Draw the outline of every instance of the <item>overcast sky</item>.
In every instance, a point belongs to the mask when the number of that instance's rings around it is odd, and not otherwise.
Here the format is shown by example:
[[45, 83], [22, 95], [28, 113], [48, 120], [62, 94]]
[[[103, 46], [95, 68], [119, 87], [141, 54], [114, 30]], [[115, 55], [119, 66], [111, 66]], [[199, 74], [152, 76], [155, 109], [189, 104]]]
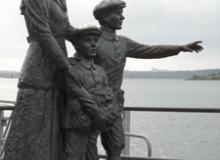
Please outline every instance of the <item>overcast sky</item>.
[[[118, 34], [124, 35], [139, 42], [149, 44], [183, 44], [202, 39], [205, 50], [198, 54], [194, 53], [182, 53], [177, 56], [162, 59], [152, 60], [146, 60], [128, 59], [126, 69], [131, 70], [151, 70], [151, 68], [155, 68], [169, 70], [186, 70], [203, 69], [220, 68], [220, 0], [126, 0], [127, 6], [124, 11], [125, 18], [122, 31], [118, 31]], [[20, 0], [6, 0], [1, 3], [0, 10], [0, 18], [1, 22], [0, 29], [0, 70], [15, 70], [19, 71], [25, 56], [28, 45], [26, 41], [27, 34], [23, 18], [20, 14], [19, 8]], [[87, 24], [98, 24], [92, 15], [92, 11], [94, 7], [100, 0], [67, 0], [69, 16], [71, 22], [73, 26], [77, 26]], [[71, 56], [74, 52], [71, 45], [68, 43], [69, 56]]]

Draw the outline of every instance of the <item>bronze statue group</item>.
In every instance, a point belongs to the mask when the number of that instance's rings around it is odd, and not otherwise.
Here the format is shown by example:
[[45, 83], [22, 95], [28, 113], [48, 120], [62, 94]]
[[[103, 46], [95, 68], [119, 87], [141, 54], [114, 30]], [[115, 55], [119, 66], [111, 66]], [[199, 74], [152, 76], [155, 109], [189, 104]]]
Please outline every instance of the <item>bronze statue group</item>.
[[[125, 136], [123, 130], [121, 113], [123, 112], [124, 98], [124, 92], [121, 88], [123, 76], [123, 72], [127, 57], [146, 59], [162, 58], [177, 55], [181, 52], [200, 52], [203, 48], [199, 45], [200, 41], [195, 42], [185, 45], [145, 45], [134, 41], [126, 37], [117, 35], [116, 31], [121, 29], [122, 23], [124, 19], [123, 10], [127, 4], [122, 0], [103, 0], [94, 7], [93, 15], [100, 25], [100, 27], [92, 26], [81, 28], [72, 27], [68, 21], [66, 4], [66, 0], [22, 0], [21, 5], [21, 10], [24, 17], [29, 35], [27, 39], [29, 46], [18, 83], [19, 90], [17, 95], [16, 106], [12, 116], [12, 126], [6, 144], [4, 160], [98, 160], [97, 138], [100, 134], [102, 144], [106, 152], [108, 160], [120, 160], [121, 152], [125, 145]], [[70, 41], [75, 48], [76, 52], [75, 56], [68, 59], [65, 44], [65, 40]]]

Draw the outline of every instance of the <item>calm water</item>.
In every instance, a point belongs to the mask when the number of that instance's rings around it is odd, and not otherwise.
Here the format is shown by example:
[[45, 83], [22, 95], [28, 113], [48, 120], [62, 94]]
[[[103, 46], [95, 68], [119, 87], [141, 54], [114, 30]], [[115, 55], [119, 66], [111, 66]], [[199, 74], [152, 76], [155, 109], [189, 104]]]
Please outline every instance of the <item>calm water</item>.
[[[151, 142], [153, 147], [153, 156], [163, 158], [176, 158], [190, 160], [220, 160], [220, 114], [206, 114], [184, 113], [153, 113], [155, 112], [141, 113], [132, 113], [131, 121], [131, 132], [146, 135]], [[126, 106], [138, 106], [161, 107], [220, 107], [220, 81], [196, 81], [174, 80], [149, 80], [127, 79], [123, 82], [123, 87], [126, 92], [125, 99], [126, 97]], [[17, 89], [16, 87], [17, 79], [0, 79], [0, 99], [11, 100], [15, 100]], [[146, 147], [142, 140], [132, 139], [131, 142], [131, 155], [146, 156]]]
[[[167, 158], [177, 158], [191, 160], [220, 160], [220, 114], [206, 114], [184, 113], [156, 113], [150, 112], [148, 113], [133, 113], [131, 120], [131, 131], [135, 133], [139, 133], [148, 137], [153, 146], [153, 156]], [[169, 107], [216, 107], [220, 108], [220, 81], [196, 81], [174, 80], [135, 80], [125, 80], [123, 87], [126, 91], [126, 105], [131, 106]], [[144, 148], [145, 144], [140, 140], [132, 140], [132, 155], [146, 155], [143, 149], [140, 152], [139, 148]]]

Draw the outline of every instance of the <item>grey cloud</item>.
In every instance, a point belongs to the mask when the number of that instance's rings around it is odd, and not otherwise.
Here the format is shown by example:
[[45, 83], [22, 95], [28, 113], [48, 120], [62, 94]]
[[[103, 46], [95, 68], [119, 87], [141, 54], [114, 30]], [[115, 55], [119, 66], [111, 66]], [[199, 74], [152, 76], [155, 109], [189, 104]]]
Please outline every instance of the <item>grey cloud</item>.
[[[220, 0], [124, 0], [127, 2], [127, 6], [124, 11], [124, 14], [126, 18], [124, 22], [123, 28], [119, 33], [127, 36], [137, 41], [150, 44], [182, 44], [196, 40], [204, 40], [205, 56], [200, 56], [199, 58], [201, 63], [203, 63], [207, 68], [212, 62], [216, 64], [218, 60], [220, 61], [220, 57], [219, 53], [220, 49]], [[0, 32], [1, 40], [0, 57], [24, 57], [27, 49], [27, 45], [26, 38], [27, 34], [23, 18], [19, 13], [19, 5], [20, 1], [4, 1], [0, 7], [0, 17], [1, 21]], [[92, 10], [99, 0], [82, 0], [78, 1], [72, 0], [67, 0], [69, 16], [71, 23], [75, 26], [82, 25], [86, 23], [97, 23], [92, 15]], [[196, 56], [188, 56], [184, 57], [171, 58], [178, 61], [182, 60], [192, 63], [196, 61]], [[220, 62], [219, 66], [220, 69]]]

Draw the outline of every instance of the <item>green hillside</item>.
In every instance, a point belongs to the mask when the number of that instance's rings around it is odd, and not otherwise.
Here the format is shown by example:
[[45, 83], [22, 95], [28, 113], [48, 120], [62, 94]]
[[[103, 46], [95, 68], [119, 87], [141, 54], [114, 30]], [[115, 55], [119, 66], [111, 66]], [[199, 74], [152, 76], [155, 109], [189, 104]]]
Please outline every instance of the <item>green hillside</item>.
[[202, 76], [194, 75], [191, 80], [220, 80], [220, 72], [216, 73], [212, 73], [205, 76]]

